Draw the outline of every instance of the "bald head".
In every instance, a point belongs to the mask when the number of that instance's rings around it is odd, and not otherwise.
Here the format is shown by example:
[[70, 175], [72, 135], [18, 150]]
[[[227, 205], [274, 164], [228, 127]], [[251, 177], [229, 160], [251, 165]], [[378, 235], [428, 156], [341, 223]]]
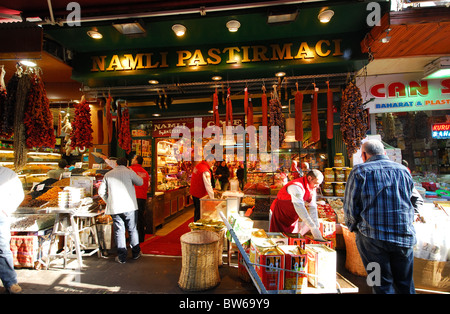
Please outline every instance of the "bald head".
[[382, 142], [378, 140], [375, 140], [371, 139], [373, 140], [368, 140], [362, 144], [362, 153], [366, 153], [369, 157], [377, 155], [384, 155], [385, 153], [384, 146]]

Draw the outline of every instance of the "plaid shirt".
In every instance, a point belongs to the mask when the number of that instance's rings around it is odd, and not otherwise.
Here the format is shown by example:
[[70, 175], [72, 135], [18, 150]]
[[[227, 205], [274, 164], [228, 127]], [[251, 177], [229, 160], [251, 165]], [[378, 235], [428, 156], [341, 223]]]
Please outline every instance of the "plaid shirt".
[[347, 181], [344, 198], [344, 205], [345, 221], [350, 231], [358, 231], [367, 237], [390, 242], [403, 247], [412, 247], [416, 241], [413, 223], [414, 217], [414, 201], [413, 192], [414, 184], [411, 176], [406, 167], [390, 160], [384, 155], [377, 155], [372, 157], [364, 163], [356, 165], [352, 170]]

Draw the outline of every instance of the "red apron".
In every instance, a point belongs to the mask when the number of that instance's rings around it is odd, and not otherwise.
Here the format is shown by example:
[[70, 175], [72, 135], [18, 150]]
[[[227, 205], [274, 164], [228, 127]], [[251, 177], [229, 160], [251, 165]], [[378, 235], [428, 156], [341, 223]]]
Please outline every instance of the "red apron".
[[278, 192], [277, 197], [273, 202], [271, 206], [271, 212], [272, 212], [270, 224], [270, 232], [298, 233], [298, 224], [299, 218], [297, 213], [292, 202], [291, 195], [287, 192], [287, 188], [291, 185], [294, 184], [300, 187], [304, 191], [304, 195], [303, 199], [305, 202], [309, 202], [312, 200], [313, 192], [309, 187], [306, 176], [293, 180], [288, 183]]

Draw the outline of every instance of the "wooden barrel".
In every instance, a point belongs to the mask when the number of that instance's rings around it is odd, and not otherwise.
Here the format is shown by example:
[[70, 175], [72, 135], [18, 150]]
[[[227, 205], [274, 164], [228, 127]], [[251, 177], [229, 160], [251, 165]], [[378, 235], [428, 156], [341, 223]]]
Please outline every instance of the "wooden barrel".
[[355, 238], [355, 233], [349, 231], [348, 226], [342, 225], [343, 234], [345, 243], [346, 251], [346, 255], [345, 268], [350, 272], [356, 275], [361, 276], [367, 276], [367, 273], [356, 245]]
[[178, 283], [179, 287], [183, 290], [188, 291], [201, 291], [213, 288], [220, 283], [220, 278], [218, 268], [218, 255], [219, 235], [215, 232], [204, 230], [197, 230], [186, 233], [180, 237], [182, 254], [182, 267]]

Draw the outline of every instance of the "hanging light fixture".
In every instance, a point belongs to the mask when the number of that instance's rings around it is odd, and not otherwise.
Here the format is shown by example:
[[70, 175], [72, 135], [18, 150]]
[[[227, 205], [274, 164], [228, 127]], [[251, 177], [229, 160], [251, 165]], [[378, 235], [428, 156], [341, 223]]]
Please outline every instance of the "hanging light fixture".
[[104, 36], [102, 34], [95, 29], [93, 30], [91, 30], [87, 32], [88, 36], [89, 36], [94, 39], [100, 39]]
[[180, 37], [184, 35], [186, 31], [186, 27], [184, 25], [178, 24], [174, 24], [172, 27], [172, 29], [176, 35], [176, 36]]
[[322, 23], [326, 23], [330, 22], [330, 21], [334, 14], [334, 11], [332, 10], [326, 9], [328, 10], [321, 11], [318, 16], [319, 21]]
[[229, 32], [237, 32], [239, 28], [241, 25], [239, 21], [235, 20], [231, 20], [226, 23], [226, 27], [228, 28]]

